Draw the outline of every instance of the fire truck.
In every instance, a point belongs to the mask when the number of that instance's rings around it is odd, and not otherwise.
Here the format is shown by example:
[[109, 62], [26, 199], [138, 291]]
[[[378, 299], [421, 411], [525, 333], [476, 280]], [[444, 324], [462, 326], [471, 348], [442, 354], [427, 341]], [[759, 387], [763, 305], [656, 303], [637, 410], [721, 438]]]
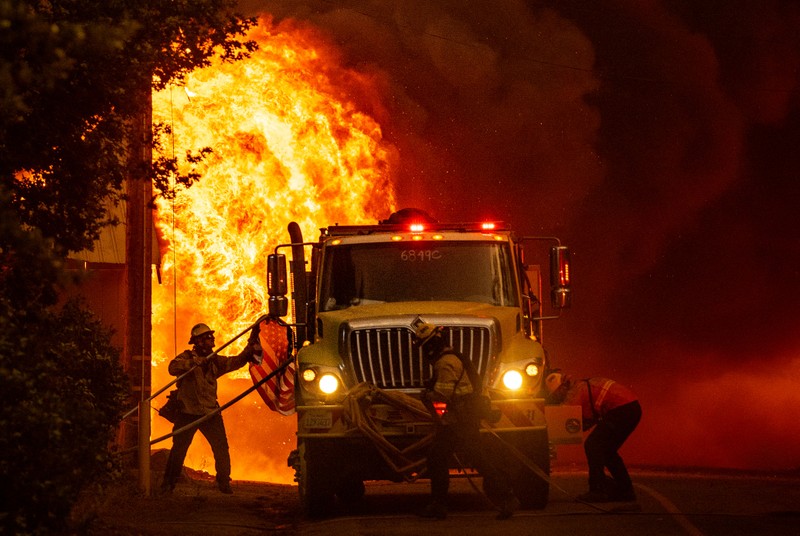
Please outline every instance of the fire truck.
[[[490, 399], [496, 418], [482, 424], [482, 438], [488, 448], [509, 448], [518, 455], [503, 455], [503, 464], [512, 479], [513, 489], [525, 508], [543, 508], [547, 502], [552, 441], [581, 442], [580, 426], [573, 413], [546, 418], [543, 381], [550, 364], [541, 342], [542, 321], [571, 304], [569, 251], [557, 238], [519, 237], [501, 222], [439, 223], [421, 210], [403, 209], [375, 225], [333, 225], [322, 229], [318, 241], [305, 243], [297, 223], [289, 224], [291, 243], [279, 245], [267, 260], [270, 316], [285, 317], [291, 304], [296, 342], [296, 380], [297, 448], [289, 457], [304, 508], [311, 515], [325, 515], [338, 505], [360, 500], [365, 491], [364, 481], [424, 479], [424, 467], [412, 459], [424, 455], [425, 438], [433, 432], [433, 420], [402, 401], [418, 402], [432, 372], [414, 343], [414, 326], [421, 322], [442, 326], [447, 343], [472, 362]], [[541, 302], [541, 266], [525, 260], [523, 247], [534, 241], [545, 256], [549, 248], [550, 302], [546, 309]], [[451, 474], [470, 476], [471, 469], [454, 463]], [[367, 398], [352, 402], [354, 392], [368, 393]], [[370, 423], [368, 434], [353, 421]], [[354, 406], [365, 414], [353, 418]], [[292, 257], [287, 271], [287, 252]]]

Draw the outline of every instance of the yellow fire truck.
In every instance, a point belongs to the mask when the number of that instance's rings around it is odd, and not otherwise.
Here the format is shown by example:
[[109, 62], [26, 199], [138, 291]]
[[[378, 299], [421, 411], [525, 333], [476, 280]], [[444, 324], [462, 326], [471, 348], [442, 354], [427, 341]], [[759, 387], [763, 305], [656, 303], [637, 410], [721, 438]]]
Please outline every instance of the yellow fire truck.
[[[298, 224], [289, 224], [290, 244], [279, 245], [269, 257], [268, 280], [271, 317], [286, 316], [291, 301], [296, 339], [296, 375], [297, 447], [288, 460], [295, 470], [302, 504], [310, 515], [326, 514], [337, 504], [359, 500], [364, 493], [364, 481], [378, 480], [402, 481], [425, 477], [424, 450], [434, 425], [419, 401], [431, 370], [413, 344], [414, 327], [419, 321], [442, 326], [449, 345], [472, 361], [489, 395], [498, 420], [484, 424], [482, 438], [525, 454], [526, 462], [513, 455], [503, 459], [524, 508], [542, 508], [546, 503], [551, 448], [547, 432], [565, 442], [581, 442], [580, 425], [572, 418], [545, 419], [543, 380], [550, 363], [541, 343], [542, 322], [545, 318], [540, 300], [540, 267], [523, 259], [523, 244], [549, 242], [551, 313], [571, 305], [569, 251], [556, 238], [518, 237], [500, 222], [439, 223], [422, 211], [404, 208], [376, 225], [332, 226], [322, 229], [318, 242], [304, 242]], [[286, 249], [291, 249], [290, 280], [286, 266]], [[469, 474], [471, 469], [454, 465], [453, 472]], [[531, 461], [539, 468], [539, 473], [530, 470]]]

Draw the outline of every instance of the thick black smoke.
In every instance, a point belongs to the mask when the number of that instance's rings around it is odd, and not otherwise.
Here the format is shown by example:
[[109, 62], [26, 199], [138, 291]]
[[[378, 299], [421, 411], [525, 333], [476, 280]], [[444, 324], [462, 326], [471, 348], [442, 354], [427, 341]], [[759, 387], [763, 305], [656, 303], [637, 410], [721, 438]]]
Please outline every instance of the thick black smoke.
[[[579, 375], [607, 375], [633, 386], [641, 394], [646, 416], [626, 456], [637, 462], [783, 469], [800, 467], [800, 433], [783, 408], [800, 404], [800, 227], [798, 217], [800, 194], [800, 5], [791, 0], [758, 2], [666, 0], [524, 2], [515, 0], [359, 2], [252, 0], [241, 3], [248, 11], [301, 21], [318, 28], [339, 46], [348, 66], [381, 79], [384, 92], [359, 104], [381, 123], [385, 138], [398, 149], [397, 189], [400, 205], [424, 207], [442, 220], [504, 219], [525, 234], [558, 235], [574, 249], [575, 306], [561, 320], [547, 325], [548, 345], [557, 364]], [[779, 444], [779, 453], [762, 447]]]

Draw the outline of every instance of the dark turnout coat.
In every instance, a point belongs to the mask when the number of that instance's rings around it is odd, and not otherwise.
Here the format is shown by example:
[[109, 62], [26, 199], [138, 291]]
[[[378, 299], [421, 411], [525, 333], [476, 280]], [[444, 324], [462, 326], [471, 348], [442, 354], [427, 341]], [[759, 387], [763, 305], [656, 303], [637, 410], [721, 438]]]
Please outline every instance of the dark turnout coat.
[[252, 352], [249, 348], [234, 357], [216, 355], [207, 360], [199, 355], [193, 350], [186, 350], [174, 358], [168, 365], [168, 372], [174, 376], [179, 376], [198, 364], [200, 365], [191, 373], [177, 382], [178, 398], [183, 405], [183, 412], [193, 415], [207, 415], [219, 407], [217, 399], [217, 380], [220, 376], [240, 368], [246, 364], [251, 356]]

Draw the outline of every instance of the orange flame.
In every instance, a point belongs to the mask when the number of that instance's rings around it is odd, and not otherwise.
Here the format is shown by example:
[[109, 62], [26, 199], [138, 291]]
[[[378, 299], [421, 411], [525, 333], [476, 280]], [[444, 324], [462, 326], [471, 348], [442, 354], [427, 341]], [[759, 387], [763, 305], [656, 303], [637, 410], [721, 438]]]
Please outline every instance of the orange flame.
[[[176, 156], [208, 146], [215, 152], [200, 165], [201, 180], [187, 190], [179, 191], [174, 202], [157, 200], [157, 229], [166, 246], [162, 266], [163, 282], [153, 284], [153, 390], [172, 380], [165, 369], [170, 358], [187, 347], [189, 328], [202, 321], [216, 329], [218, 345], [226, 342], [266, 312], [266, 257], [278, 244], [288, 242], [287, 224], [297, 220], [307, 239], [315, 239], [320, 226], [335, 223], [372, 223], [388, 215], [395, 204], [390, 174], [394, 151], [382, 138], [380, 126], [353, 99], [352, 95], [377, 95], [374, 79], [341, 66], [335, 47], [310, 28], [288, 23], [274, 26], [270, 18], [262, 18], [249, 35], [261, 48], [248, 59], [237, 63], [218, 63], [190, 74], [183, 89], [172, 88], [153, 95], [153, 120], [171, 125]], [[224, 413], [235, 479], [292, 482], [292, 475], [285, 460], [294, 443], [295, 419], [271, 413], [254, 392]], [[224, 403], [252, 385], [246, 369], [220, 379], [219, 403]], [[213, 473], [213, 457], [205, 442], [197, 439], [190, 449], [186, 465]], [[154, 418], [154, 438], [171, 430], [163, 419]], [[245, 336], [221, 353], [232, 356], [244, 346]]]

